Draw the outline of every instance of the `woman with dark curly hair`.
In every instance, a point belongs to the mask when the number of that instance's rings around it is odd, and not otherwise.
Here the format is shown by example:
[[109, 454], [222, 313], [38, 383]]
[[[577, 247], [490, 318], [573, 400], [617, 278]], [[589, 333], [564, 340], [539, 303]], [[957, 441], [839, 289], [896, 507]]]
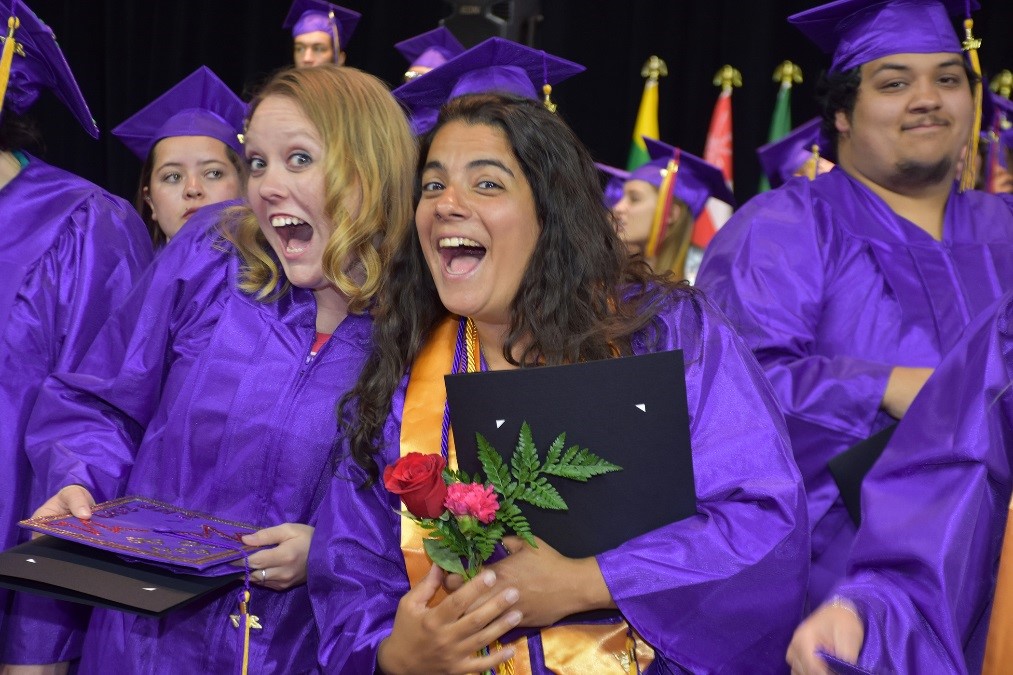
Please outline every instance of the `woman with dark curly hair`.
[[[804, 500], [777, 406], [754, 360], [720, 315], [698, 292], [653, 275], [641, 259], [630, 259], [601, 198], [595, 165], [567, 125], [537, 102], [495, 93], [455, 98], [443, 108], [435, 128], [422, 142], [415, 227], [399, 241], [377, 301], [373, 353], [342, 408], [345, 445], [351, 450], [338, 467], [320, 512], [309, 561], [309, 582], [321, 638], [320, 661], [328, 672], [455, 673], [481, 671], [509, 661], [512, 672], [603, 672], [624, 662], [627, 669], [776, 670], [794, 618], [801, 614], [806, 574]], [[406, 451], [442, 453], [454, 462], [453, 442], [440, 442], [445, 400], [442, 376], [450, 371], [462, 334], [477, 336], [483, 370], [572, 363], [673, 349], [684, 349], [698, 513], [592, 557], [567, 559], [542, 540], [535, 549], [510, 536], [503, 542], [511, 554], [460, 586], [438, 604], [433, 600], [445, 578], [422, 553], [420, 531], [398, 515], [399, 499], [375, 479]], [[559, 621], [566, 616], [593, 609], [611, 609], [613, 618], [597, 623]], [[502, 637], [500, 649], [481, 650]]]
[[[305, 582], [305, 564], [315, 510], [330, 476], [330, 456], [335, 434], [334, 406], [351, 386], [368, 354], [371, 322], [368, 312], [388, 250], [384, 239], [409, 226], [411, 213], [411, 173], [417, 149], [402, 111], [380, 80], [357, 70], [328, 65], [277, 73], [251, 103], [244, 150], [249, 168], [246, 191], [248, 205], [208, 207], [196, 215], [161, 254], [118, 313], [107, 322], [79, 368], [49, 378], [35, 410], [27, 442], [33, 462], [52, 497], [36, 513], [90, 517], [93, 503], [127, 495], [143, 496], [262, 528], [243, 539], [248, 546], [273, 546], [248, 555], [254, 586], [248, 608], [261, 619], [249, 636], [249, 672], [305, 673], [316, 670], [316, 635]], [[158, 620], [105, 609], [93, 612], [81, 658], [80, 673], [107, 672], [112, 664], [126, 673], [237, 672], [242, 655], [243, 634], [229, 618], [238, 612], [234, 592], [193, 604]]]

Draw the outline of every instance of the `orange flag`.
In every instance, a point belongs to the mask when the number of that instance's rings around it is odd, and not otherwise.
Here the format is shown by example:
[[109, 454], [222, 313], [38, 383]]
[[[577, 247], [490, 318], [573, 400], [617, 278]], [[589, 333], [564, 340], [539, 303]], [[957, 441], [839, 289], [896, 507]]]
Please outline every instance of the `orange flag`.
[[[716, 75], [714, 83], [722, 88], [714, 109], [709, 128], [704, 154], [704, 160], [721, 169], [729, 188], [732, 188], [732, 90], [734, 86], [741, 86], [741, 73], [727, 64]], [[705, 205], [705, 209], [695, 223], [692, 239], [694, 245], [703, 248], [709, 243], [714, 234], [732, 215], [732, 206], [714, 198], [709, 198]]]

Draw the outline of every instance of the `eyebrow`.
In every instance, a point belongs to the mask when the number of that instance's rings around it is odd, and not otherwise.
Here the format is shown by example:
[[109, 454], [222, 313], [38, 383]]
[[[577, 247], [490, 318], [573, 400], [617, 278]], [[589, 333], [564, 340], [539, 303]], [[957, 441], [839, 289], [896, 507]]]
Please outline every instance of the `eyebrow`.
[[[881, 72], [891, 70], [909, 72], [914, 69], [911, 66], [903, 64], [886, 62], [880, 65], [873, 71], [872, 76]], [[939, 69], [953, 67], [958, 67], [962, 65], [960, 59], [954, 58], [935, 65], [935, 69]]]
[[[470, 170], [483, 167], [489, 166], [501, 169], [511, 177], [515, 177], [514, 172], [499, 160], [491, 159], [477, 159], [468, 162], [466, 168]], [[436, 170], [445, 170], [445, 166], [437, 160], [433, 160], [426, 163], [423, 168], [423, 172], [431, 169]]]
[[[170, 161], [158, 165], [155, 169], [157, 171], [167, 168], [184, 167], [184, 162]], [[210, 164], [224, 164], [225, 160], [213, 158], [198, 160], [197, 165], [204, 166]]]

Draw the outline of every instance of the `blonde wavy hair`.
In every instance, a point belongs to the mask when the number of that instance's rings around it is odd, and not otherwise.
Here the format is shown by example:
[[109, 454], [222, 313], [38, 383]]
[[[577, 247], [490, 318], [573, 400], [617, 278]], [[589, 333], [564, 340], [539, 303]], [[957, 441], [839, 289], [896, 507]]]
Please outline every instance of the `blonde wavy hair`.
[[[280, 71], [268, 81], [250, 103], [248, 122], [261, 102], [272, 95], [292, 99], [315, 128], [323, 141], [325, 181], [324, 212], [335, 226], [323, 254], [323, 276], [348, 298], [350, 312], [364, 312], [379, 287], [383, 268], [394, 245], [413, 223], [413, 193], [417, 146], [402, 109], [380, 80], [357, 69], [325, 65]], [[244, 262], [240, 284], [241, 289], [265, 302], [275, 299], [290, 287], [281, 272], [273, 250], [262, 233], [256, 217], [248, 205], [232, 208], [222, 232], [237, 248]], [[355, 214], [349, 212], [345, 204], [360, 204]]]

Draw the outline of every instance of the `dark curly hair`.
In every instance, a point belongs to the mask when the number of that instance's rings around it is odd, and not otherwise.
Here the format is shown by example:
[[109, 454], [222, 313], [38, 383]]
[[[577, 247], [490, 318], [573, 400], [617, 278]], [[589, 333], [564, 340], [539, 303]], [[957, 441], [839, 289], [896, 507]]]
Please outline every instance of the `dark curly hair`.
[[5, 107], [0, 115], [0, 151], [12, 151], [24, 150], [29, 148], [42, 150], [42, 140], [37, 127], [33, 121], [28, 118], [18, 115]]
[[[630, 352], [631, 335], [648, 326], [671, 293], [692, 293], [689, 287], [653, 273], [641, 257], [630, 258], [602, 201], [600, 179], [589, 153], [561, 118], [536, 101], [503, 94], [477, 94], [457, 98], [445, 105], [433, 130], [422, 139], [415, 189], [416, 201], [420, 194], [419, 178], [435, 134], [451, 122], [488, 126], [503, 132], [531, 188], [540, 227], [538, 239], [511, 307], [511, 326], [502, 353], [509, 363], [523, 367], [603, 359]], [[373, 351], [356, 385], [339, 404], [340, 422], [353, 459], [375, 480], [382, 433], [396, 388], [438, 322], [447, 315], [423, 255], [417, 229], [412, 228], [395, 247], [374, 312]], [[513, 354], [516, 345], [524, 345], [518, 358]]]

